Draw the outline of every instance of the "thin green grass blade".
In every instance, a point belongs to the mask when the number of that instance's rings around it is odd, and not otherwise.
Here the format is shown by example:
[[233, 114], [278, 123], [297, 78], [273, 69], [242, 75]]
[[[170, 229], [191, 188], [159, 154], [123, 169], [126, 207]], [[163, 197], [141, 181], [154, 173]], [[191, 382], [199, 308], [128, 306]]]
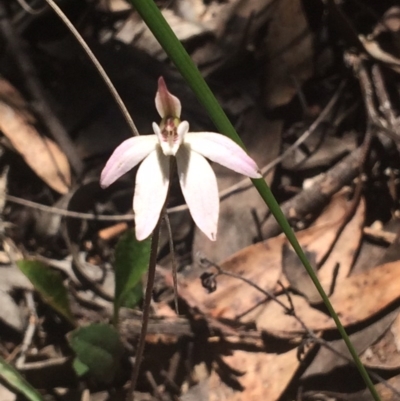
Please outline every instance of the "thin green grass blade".
[[[243, 143], [200, 73], [188, 54], [158, 9], [153, 0], [131, 0], [131, 2], [141, 16], [164, 50], [184, 78], [206, 110], [219, 131], [232, 139], [244, 148]], [[362, 364], [347, 334], [304, 253], [295, 235], [266, 182], [262, 179], [252, 180], [254, 185], [276, 219], [314, 283], [335, 323], [351, 354], [358, 369], [375, 401], [381, 400], [365, 368]]]
[[9, 385], [17, 391], [25, 396], [27, 400], [32, 401], [44, 401], [44, 400], [38, 391], [31, 386], [19, 373], [19, 372], [2, 358], [0, 356], [0, 377]]

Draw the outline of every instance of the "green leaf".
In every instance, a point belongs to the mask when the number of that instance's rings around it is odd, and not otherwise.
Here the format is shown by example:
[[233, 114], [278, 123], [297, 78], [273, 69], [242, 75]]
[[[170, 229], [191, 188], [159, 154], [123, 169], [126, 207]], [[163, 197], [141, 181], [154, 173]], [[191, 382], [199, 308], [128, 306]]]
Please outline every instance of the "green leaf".
[[42, 297], [45, 302], [62, 315], [73, 325], [75, 325], [75, 321], [70, 308], [67, 290], [64, 285], [62, 275], [58, 272], [48, 267], [39, 261], [26, 260], [22, 260], [17, 262], [19, 268], [32, 283], [35, 288]]
[[79, 358], [74, 358], [73, 363], [73, 367], [76, 373], [79, 377], [81, 377], [89, 373], [90, 369], [87, 365], [82, 362]]
[[7, 363], [4, 359], [0, 357], [0, 377], [8, 384], [17, 391], [25, 396], [28, 400], [33, 401], [43, 401], [42, 396], [21, 376], [17, 370]]
[[122, 300], [121, 306], [132, 309], [135, 308], [143, 297], [143, 286], [141, 282], [138, 283], [138, 284], [129, 291], [125, 295]]
[[78, 377], [87, 373], [99, 382], [111, 383], [114, 379], [116, 374], [120, 372], [120, 362], [123, 351], [123, 347], [120, 341], [118, 333], [112, 326], [105, 324], [92, 324], [85, 327], [79, 328], [67, 335], [71, 347], [74, 351], [76, 355], [76, 359], [74, 362], [74, 367]]
[[133, 230], [129, 230], [122, 236], [117, 245], [115, 251], [115, 286], [114, 309], [114, 323], [116, 323], [120, 306], [134, 307], [140, 299], [142, 294], [141, 278], [148, 268], [151, 249], [151, 237], [143, 241], [137, 241], [135, 234]]

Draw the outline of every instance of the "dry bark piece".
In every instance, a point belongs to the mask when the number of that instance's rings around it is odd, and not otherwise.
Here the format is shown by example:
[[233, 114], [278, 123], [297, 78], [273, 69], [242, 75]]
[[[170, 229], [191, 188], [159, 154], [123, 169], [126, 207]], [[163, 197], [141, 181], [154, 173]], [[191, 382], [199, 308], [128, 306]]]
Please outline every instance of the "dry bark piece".
[[59, 147], [50, 139], [41, 135], [36, 129], [33, 124], [34, 120], [27, 110], [27, 106], [18, 92], [6, 80], [0, 80], [0, 128], [3, 133], [10, 141], [13, 146], [21, 155], [34, 172], [54, 190], [62, 194], [67, 193], [71, 184], [70, 166], [65, 155]]
[[[360, 163], [362, 159], [363, 151], [362, 147], [359, 147], [349, 155], [335, 165], [325, 174], [316, 181], [313, 186], [300, 192], [300, 193], [281, 205], [281, 208], [287, 218], [293, 221], [297, 221], [303, 219], [304, 217], [327, 204], [330, 198], [344, 186], [353, 180], [359, 173]], [[281, 232], [281, 228], [272, 215], [270, 215], [262, 227], [262, 232], [265, 238], [268, 238], [277, 235]]]
[[318, 168], [327, 168], [333, 163], [356, 149], [357, 145], [355, 132], [350, 132], [346, 133], [340, 138], [333, 136], [332, 133], [326, 132], [326, 126], [320, 126], [304, 143], [307, 149], [307, 152], [303, 151], [301, 147], [299, 147], [292, 152], [283, 160], [282, 165], [284, 169], [295, 171], [301, 171]]

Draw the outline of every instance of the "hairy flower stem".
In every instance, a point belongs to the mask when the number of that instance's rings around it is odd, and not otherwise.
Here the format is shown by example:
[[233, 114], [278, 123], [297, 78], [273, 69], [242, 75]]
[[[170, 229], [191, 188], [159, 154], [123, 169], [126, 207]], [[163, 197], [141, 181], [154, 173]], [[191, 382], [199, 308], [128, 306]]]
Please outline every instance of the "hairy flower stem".
[[151, 246], [151, 249], [147, 282], [143, 310], [141, 331], [138, 345], [137, 347], [136, 358], [132, 373], [131, 380], [127, 396], [127, 401], [134, 401], [134, 392], [137, 382], [142, 359], [144, 351], [147, 331], [151, 306], [152, 292], [154, 284], [159, 239], [160, 225], [161, 218], [153, 231]]

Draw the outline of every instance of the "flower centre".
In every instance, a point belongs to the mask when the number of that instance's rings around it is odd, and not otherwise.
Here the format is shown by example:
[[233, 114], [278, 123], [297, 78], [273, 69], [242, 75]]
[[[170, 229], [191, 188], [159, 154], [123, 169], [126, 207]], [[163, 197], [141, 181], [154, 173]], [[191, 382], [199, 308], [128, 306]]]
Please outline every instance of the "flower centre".
[[161, 130], [162, 138], [163, 141], [168, 143], [171, 148], [178, 140], [177, 127], [179, 123], [179, 120], [175, 118], [169, 117], [162, 122], [160, 126]]
[[180, 119], [176, 117], [166, 117], [161, 120], [160, 126], [160, 134], [159, 138], [161, 146], [165, 155], [175, 155], [180, 145], [181, 140], [180, 136], [178, 132], [178, 128], [180, 121]]

